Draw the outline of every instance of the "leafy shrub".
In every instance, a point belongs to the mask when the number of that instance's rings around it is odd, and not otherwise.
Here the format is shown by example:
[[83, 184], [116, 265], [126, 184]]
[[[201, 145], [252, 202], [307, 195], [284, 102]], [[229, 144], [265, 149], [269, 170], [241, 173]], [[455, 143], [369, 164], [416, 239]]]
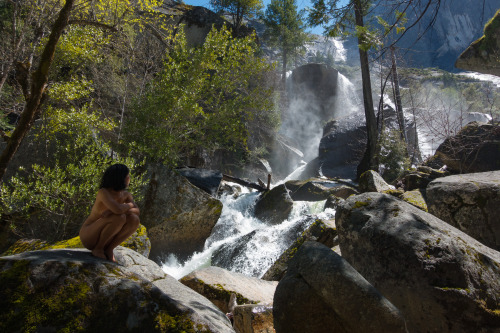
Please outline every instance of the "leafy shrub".
[[388, 131], [383, 131], [379, 138], [380, 152], [378, 157], [381, 168], [381, 175], [387, 182], [391, 183], [397, 179], [410, 165], [410, 160], [409, 160], [406, 146], [404, 142], [401, 138], [400, 132], [397, 130], [392, 130]]
[[219, 31], [213, 28], [202, 46], [194, 48], [188, 46], [183, 35], [179, 33], [173, 47], [166, 56], [163, 70], [149, 88], [148, 92], [136, 103], [131, 116], [125, 123], [125, 141], [134, 142], [134, 150], [143, 156], [155, 160], [173, 164], [189, 156], [195, 150], [201, 148], [211, 151], [218, 149], [247, 152], [248, 146], [249, 129], [256, 123], [272, 128], [279, 124], [279, 117], [274, 107], [272, 96], [274, 90], [264, 81], [273, 67], [257, 56], [254, 36], [242, 38], [233, 38], [230, 31], [224, 27]]
[[[13, 232], [21, 237], [34, 238], [55, 241], [70, 238], [78, 234], [79, 229], [84, 220], [89, 214], [94, 201], [103, 172], [110, 165], [116, 163], [126, 164], [132, 170], [136, 169], [138, 165], [130, 158], [118, 158], [113, 160], [95, 144], [90, 143], [87, 147], [82, 147], [82, 156], [67, 163], [57, 162], [53, 168], [34, 164], [32, 173], [27, 175], [18, 174], [2, 185], [0, 189], [0, 214], [2, 219], [8, 221]], [[138, 189], [144, 183], [141, 175], [132, 175], [132, 181], [130, 190], [136, 201], [140, 200]]]
[[29, 171], [23, 168], [13, 177], [0, 186], [0, 219], [9, 224], [12, 231], [20, 237], [34, 238], [52, 241], [58, 241], [76, 236], [83, 221], [89, 214], [94, 201], [103, 172], [110, 165], [116, 163], [126, 164], [133, 172], [130, 190], [136, 201], [140, 201], [139, 190], [144, 183], [142, 176], [133, 173], [140, 165], [130, 158], [123, 158], [111, 153], [111, 148], [100, 137], [97, 130], [113, 129], [113, 123], [101, 120], [85, 107], [79, 110], [71, 108], [67, 111], [49, 108], [46, 114], [51, 117], [44, 122], [43, 137], [38, 137], [38, 140], [47, 140], [47, 144], [56, 147], [53, 162], [48, 166], [33, 164]]

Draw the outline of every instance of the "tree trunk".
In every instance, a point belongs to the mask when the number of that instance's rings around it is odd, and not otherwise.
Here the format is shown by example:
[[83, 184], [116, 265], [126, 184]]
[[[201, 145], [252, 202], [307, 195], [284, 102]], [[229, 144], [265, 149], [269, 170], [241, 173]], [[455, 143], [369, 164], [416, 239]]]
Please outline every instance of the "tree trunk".
[[53, 27], [47, 43], [43, 51], [38, 68], [33, 74], [33, 78], [31, 92], [19, 121], [0, 157], [0, 182], [6, 171], [8, 165], [33, 123], [35, 117], [39, 110], [40, 106], [45, 90], [48, 79], [49, 70], [54, 57], [56, 46], [63, 31], [68, 23], [69, 17], [74, 4], [75, 0], [67, 0], [64, 6], [59, 13]]
[[408, 142], [406, 132], [406, 126], [403, 111], [401, 98], [399, 86], [399, 81], [396, 64], [395, 54], [394, 50], [394, 46], [391, 46], [392, 71], [393, 81], [393, 85], [395, 93], [396, 107], [396, 112], [401, 134], [401, 138], [407, 146]]
[[[376, 156], [377, 134], [377, 125], [374, 111], [371, 87], [368, 53], [360, 48], [359, 48], [361, 71], [362, 76], [363, 96], [366, 122], [367, 136], [367, 146], [363, 157], [357, 168], [357, 178], [359, 179], [360, 175], [364, 172], [371, 169], [373, 170], [377, 170]], [[354, 0], [355, 14], [356, 26], [363, 26], [363, 12], [361, 2], [361, 0]], [[357, 42], [361, 43], [359, 37]]]
[[283, 48], [283, 54], [282, 77], [282, 87], [283, 91], [286, 91], [286, 79], [287, 65], [287, 61], [288, 55], [286, 50], [284, 46]]

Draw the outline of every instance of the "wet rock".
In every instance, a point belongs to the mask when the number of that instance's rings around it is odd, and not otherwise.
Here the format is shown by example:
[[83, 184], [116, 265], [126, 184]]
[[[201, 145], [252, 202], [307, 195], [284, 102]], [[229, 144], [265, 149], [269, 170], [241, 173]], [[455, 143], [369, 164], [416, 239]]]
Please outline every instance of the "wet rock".
[[381, 192], [386, 191], [392, 189], [385, 181], [377, 172], [372, 170], [368, 170], [361, 175], [359, 181], [359, 188], [361, 192]]
[[302, 332], [406, 332], [404, 320], [398, 310], [386, 299], [346, 261], [329, 248], [316, 242], [305, 242], [291, 261], [287, 273], [279, 283], [275, 293], [273, 306], [274, 326], [277, 333]]
[[196, 251], [202, 250], [206, 239], [208, 238], [222, 211], [222, 203], [208, 194], [193, 185], [181, 175], [165, 166], [158, 165], [149, 167], [148, 172], [149, 183], [146, 187], [143, 204], [141, 208], [141, 222], [147, 227], [151, 245], [151, 258], [157, 260], [168, 253], [172, 253], [182, 259]]
[[93, 257], [88, 250], [63, 249], [29, 252], [0, 258], [0, 308], [9, 310], [0, 312], [0, 330], [4, 332], [25, 331], [53, 332], [57, 331], [118, 332], [140, 331], [144, 332], [187, 331], [234, 332], [225, 315], [207, 299], [191, 290], [163, 272], [160, 267], [150, 260], [129, 249], [118, 247], [115, 253], [119, 264]]
[[348, 179], [355, 179], [357, 166], [361, 160], [366, 144], [366, 127], [364, 123], [364, 117], [360, 112], [347, 117], [343, 117], [329, 122], [324, 128], [323, 132], [323, 136], [320, 141], [318, 158], [320, 167], [323, 175], [327, 177], [336, 177]]
[[400, 310], [405, 318], [409, 332], [461, 332], [476, 331], [479, 326], [482, 332], [497, 332], [500, 328], [500, 317], [497, 310], [500, 299], [500, 253], [485, 246], [469, 236], [436, 217], [392, 196], [371, 192], [348, 198], [337, 211], [336, 220], [342, 255], [351, 265]]
[[180, 279], [181, 283], [207, 298], [225, 313], [230, 312], [228, 305], [230, 298], [232, 292], [236, 295], [237, 304], [249, 304], [272, 305], [273, 296], [278, 282], [265, 281], [257, 278], [244, 275], [240, 273], [232, 272], [222, 268], [211, 266], [196, 270]]
[[222, 181], [218, 192], [218, 197], [220, 197], [223, 195], [230, 195], [234, 198], [238, 198], [242, 191], [242, 188], [238, 185], [234, 185], [226, 183], [228, 182]]
[[239, 305], [234, 308], [234, 322], [233, 326], [238, 333], [275, 333], [273, 321], [272, 307], [260, 305]]
[[178, 172], [188, 180], [192, 184], [206, 192], [212, 196], [216, 198], [218, 191], [223, 176], [221, 172], [212, 170], [196, 168], [181, 168], [175, 170]]
[[356, 194], [359, 192], [352, 187], [338, 183], [339, 182], [316, 178], [312, 178], [304, 181], [296, 180], [288, 181], [284, 184], [290, 191], [291, 198], [295, 201], [319, 201], [326, 200], [331, 195], [335, 195], [339, 197], [347, 197], [352, 194]]
[[276, 227], [272, 228], [258, 229], [240, 237], [231, 243], [227, 243], [221, 246], [212, 253], [211, 260], [211, 265], [242, 273], [249, 276], [259, 277], [263, 275], [268, 268], [276, 261], [280, 254], [280, 249], [286, 249], [312, 224], [316, 221], [316, 217], [312, 215], [305, 215], [297, 220], [287, 224], [285, 228]]
[[484, 244], [496, 250], [500, 250], [500, 219], [499, 215], [500, 207], [500, 171], [492, 171], [490, 172], [456, 175], [437, 179], [429, 184], [427, 191], [427, 203], [429, 207], [429, 212]]
[[344, 199], [336, 196], [334, 195], [330, 195], [327, 199], [325, 203], [324, 209], [328, 209], [328, 208], [336, 210], [339, 205], [344, 201]]
[[293, 206], [293, 201], [286, 186], [282, 184], [271, 189], [270, 191], [264, 192], [258, 200], [255, 206], [255, 216], [261, 220], [273, 224], [279, 224], [288, 218]]
[[303, 243], [307, 241], [316, 241], [330, 248], [335, 246], [338, 244], [337, 233], [334, 220], [330, 220], [324, 221], [318, 218], [310, 227], [305, 230], [302, 234], [273, 264], [262, 277], [263, 280], [274, 281], [279, 281], [285, 274], [287, 270], [289, 262]]

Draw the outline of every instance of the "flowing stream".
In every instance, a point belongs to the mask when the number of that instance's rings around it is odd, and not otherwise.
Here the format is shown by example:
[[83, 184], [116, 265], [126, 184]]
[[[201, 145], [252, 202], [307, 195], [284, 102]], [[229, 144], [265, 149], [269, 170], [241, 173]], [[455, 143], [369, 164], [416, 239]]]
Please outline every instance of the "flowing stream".
[[165, 272], [178, 279], [197, 269], [212, 265], [221, 267], [250, 276], [261, 277], [273, 263], [296, 239], [300, 234], [318, 218], [325, 219], [334, 219], [335, 210], [329, 209], [323, 212], [325, 201], [313, 202], [295, 202], [289, 219], [277, 225], [269, 225], [254, 217], [253, 208], [259, 193], [246, 191], [235, 198], [230, 195], [223, 195], [220, 199], [223, 204], [223, 209], [220, 217], [212, 232], [211, 236], [206, 240], [204, 250], [193, 254], [186, 262], [180, 263], [174, 255], [170, 255], [164, 263], [162, 267]]

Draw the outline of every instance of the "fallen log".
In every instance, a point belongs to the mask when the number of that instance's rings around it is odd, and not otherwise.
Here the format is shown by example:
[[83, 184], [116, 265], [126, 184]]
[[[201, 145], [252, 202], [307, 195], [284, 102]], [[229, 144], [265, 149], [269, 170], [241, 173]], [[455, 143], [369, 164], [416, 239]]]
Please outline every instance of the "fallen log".
[[254, 189], [261, 192], [267, 191], [266, 187], [262, 186], [258, 184], [254, 183], [235, 177], [224, 174], [223, 175], [223, 180], [236, 183], [243, 186]]

